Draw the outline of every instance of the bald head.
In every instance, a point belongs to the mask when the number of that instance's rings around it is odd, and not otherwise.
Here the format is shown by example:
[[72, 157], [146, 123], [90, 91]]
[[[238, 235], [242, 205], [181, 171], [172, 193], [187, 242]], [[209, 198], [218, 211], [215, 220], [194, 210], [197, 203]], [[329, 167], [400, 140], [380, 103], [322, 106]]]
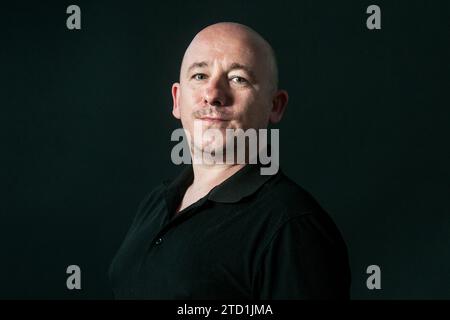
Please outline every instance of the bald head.
[[[276, 123], [280, 121], [288, 101], [288, 95], [286, 90], [278, 89], [277, 80], [277, 67], [275, 57], [272, 49], [265, 39], [249, 27], [240, 24], [225, 22], [209, 26], [199, 32], [194, 38], [188, 47], [184, 55], [180, 72], [180, 81], [172, 84], [173, 112], [174, 117], [181, 120], [184, 129], [193, 137], [195, 130], [194, 123], [200, 123], [202, 128], [218, 128], [222, 133], [224, 138], [223, 143], [217, 138], [212, 143], [212, 149], [219, 150], [228, 143], [230, 138], [226, 138], [226, 130], [266, 129], [269, 123]], [[196, 147], [200, 150], [207, 145], [202, 139]]]
[[271, 46], [262, 36], [252, 29], [247, 26], [241, 24], [229, 22], [221, 22], [209, 26], [200, 31], [191, 42], [184, 55], [180, 71], [180, 81], [184, 73], [186, 73], [193, 63], [200, 63], [199, 59], [206, 50], [215, 52], [219, 55], [225, 56], [230, 52], [235, 52], [238, 46], [239, 52], [243, 57], [247, 57], [252, 63], [257, 72], [262, 75], [272, 93], [278, 89], [278, 71], [277, 64], [274, 52]]

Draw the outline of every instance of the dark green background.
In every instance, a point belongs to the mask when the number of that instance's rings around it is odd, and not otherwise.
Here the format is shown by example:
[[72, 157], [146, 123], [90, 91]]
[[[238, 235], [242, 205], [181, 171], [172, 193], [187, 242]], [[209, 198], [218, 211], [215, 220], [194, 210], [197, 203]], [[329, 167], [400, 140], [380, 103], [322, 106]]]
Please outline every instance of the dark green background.
[[[348, 243], [353, 276], [352, 295], [353, 299], [413, 299], [450, 298], [450, 150], [449, 73], [450, 9], [448, 1], [307, 1], [241, 2], [176, 1], [64, 1], [3, 4], [1, 10], [0, 110], [1, 144], [0, 298], [111, 298], [106, 271], [144, 195], [163, 179], [174, 177], [180, 170], [170, 162], [170, 133], [180, 125], [171, 115], [170, 85], [177, 79], [182, 54], [195, 33], [208, 24], [220, 21], [237, 21], [253, 27], [272, 43], [279, 57], [281, 86], [290, 92], [290, 104], [280, 127], [282, 167], [286, 173], [315, 196], [335, 220]], [[66, 267], [71, 264], [80, 265], [82, 272], [82, 291], [66, 290]], [[73, 32], [66, 28], [66, 7], [78, 3], [82, 12], [82, 30]], [[366, 7], [377, 3], [382, 9], [382, 30], [371, 31], [366, 28]], [[381, 266], [381, 290], [370, 291], [366, 287], [366, 267], [372, 264]]]

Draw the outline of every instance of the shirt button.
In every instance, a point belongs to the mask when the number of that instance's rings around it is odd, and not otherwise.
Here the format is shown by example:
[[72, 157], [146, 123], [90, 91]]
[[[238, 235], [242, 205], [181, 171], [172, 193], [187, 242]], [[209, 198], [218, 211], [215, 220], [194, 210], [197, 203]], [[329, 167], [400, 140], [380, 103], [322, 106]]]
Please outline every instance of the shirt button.
[[161, 238], [160, 238], [155, 241], [155, 245], [158, 245], [162, 243], [163, 239]]

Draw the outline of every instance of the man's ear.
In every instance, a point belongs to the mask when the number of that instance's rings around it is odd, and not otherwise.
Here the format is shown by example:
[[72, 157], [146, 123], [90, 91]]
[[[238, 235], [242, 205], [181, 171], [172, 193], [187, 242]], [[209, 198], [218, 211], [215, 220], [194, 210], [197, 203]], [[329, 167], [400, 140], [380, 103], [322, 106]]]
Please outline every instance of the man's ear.
[[283, 115], [287, 105], [289, 99], [288, 94], [286, 90], [278, 90], [275, 94], [272, 100], [272, 108], [271, 110], [269, 119], [271, 123], [278, 123], [281, 119]]
[[181, 118], [179, 106], [180, 87], [180, 84], [178, 83], [174, 83], [172, 86], [172, 90], [171, 90], [173, 102], [173, 106], [172, 113], [175, 118], [179, 119]]

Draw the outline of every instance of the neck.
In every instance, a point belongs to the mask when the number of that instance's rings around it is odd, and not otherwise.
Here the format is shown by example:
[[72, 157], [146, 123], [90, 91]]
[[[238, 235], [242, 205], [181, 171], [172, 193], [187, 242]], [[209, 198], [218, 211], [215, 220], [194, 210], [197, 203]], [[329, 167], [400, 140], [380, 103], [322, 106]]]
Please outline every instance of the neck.
[[215, 165], [193, 164], [194, 179], [191, 188], [198, 190], [203, 190], [207, 192], [224, 181], [245, 166], [245, 164], [225, 164]]

